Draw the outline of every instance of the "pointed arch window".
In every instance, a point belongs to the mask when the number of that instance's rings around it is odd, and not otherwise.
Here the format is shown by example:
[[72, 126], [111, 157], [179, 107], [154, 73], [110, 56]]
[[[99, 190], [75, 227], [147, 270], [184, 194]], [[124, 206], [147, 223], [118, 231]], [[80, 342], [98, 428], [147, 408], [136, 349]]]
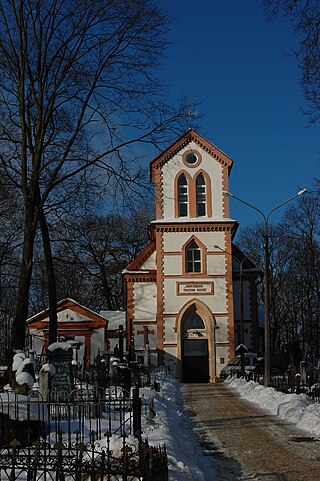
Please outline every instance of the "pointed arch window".
[[184, 328], [185, 330], [192, 329], [205, 329], [205, 325], [203, 319], [194, 311], [192, 311], [186, 318], [184, 324]]
[[185, 267], [186, 273], [201, 273], [201, 250], [198, 244], [193, 240], [186, 246], [186, 250], [185, 261], [186, 262]]
[[196, 181], [196, 202], [197, 216], [205, 216], [206, 214], [206, 184], [205, 179], [202, 173], [197, 176]]
[[188, 183], [185, 175], [183, 174], [179, 177], [178, 182], [178, 213], [179, 217], [184, 217], [188, 216]]

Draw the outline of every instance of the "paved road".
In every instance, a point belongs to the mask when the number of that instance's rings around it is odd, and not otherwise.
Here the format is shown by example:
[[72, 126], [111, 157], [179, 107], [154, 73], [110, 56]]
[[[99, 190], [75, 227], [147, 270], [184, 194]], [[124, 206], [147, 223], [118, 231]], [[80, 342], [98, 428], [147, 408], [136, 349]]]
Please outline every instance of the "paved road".
[[320, 443], [313, 439], [306, 433], [295, 429], [292, 425], [279, 420], [275, 417], [268, 415], [256, 408], [253, 404], [241, 399], [239, 395], [222, 383], [216, 384], [185, 384], [182, 388], [184, 408], [190, 414], [192, 429], [197, 433], [200, 445], [220, 477], [220, 481], [250, 481], [320, 481]]

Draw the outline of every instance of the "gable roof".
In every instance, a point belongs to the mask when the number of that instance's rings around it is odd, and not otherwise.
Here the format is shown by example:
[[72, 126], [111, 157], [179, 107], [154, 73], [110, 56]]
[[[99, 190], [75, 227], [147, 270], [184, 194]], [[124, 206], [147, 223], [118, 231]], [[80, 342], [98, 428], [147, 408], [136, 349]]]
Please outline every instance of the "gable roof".
[[141, 267], [150, 257], [155, 251], [156, 250], [155, 243], [154, 241], [150, 241], [139, 254], [135, 257], [131, 263], [127, 266], [125, 271], [135, 271], [141, 269]]
[[[94, 311], [88, 308], [81, 305], [73, 299], [69, 298], [64, 298], [66, 299], [60, 300], [57, 304], [57, 313], [61, 312], [65, 310], [69, 309], [75, 312], [84, 316], [93, 321], [98, 321], [99, 324], [103, 325], [107, 325], [108, 322], [106, 318], [103, 317]], [[31, 326], [30, 325], [35, 322], [44, 321], [48, 318], [49, 314], [49, 310], [48, 308], [40, 312], [27, 319], [27, 325]]]
[[196, 131], [194, 129], [190, 128], [167, 148], [151, 161], [150, 168], [150, 174], [151, 182], [154, 183], [154, 176], [155, 170], [159, 169], [162, 165], [168, 161], [182, 149], [186, 146], [191, 142], [195, 143], [201, 148], [206, 151], [209, 155], [220, 163], [228, 168], [229, 174], [233, 164], [233, 160], [226, 154], [200, 134]]

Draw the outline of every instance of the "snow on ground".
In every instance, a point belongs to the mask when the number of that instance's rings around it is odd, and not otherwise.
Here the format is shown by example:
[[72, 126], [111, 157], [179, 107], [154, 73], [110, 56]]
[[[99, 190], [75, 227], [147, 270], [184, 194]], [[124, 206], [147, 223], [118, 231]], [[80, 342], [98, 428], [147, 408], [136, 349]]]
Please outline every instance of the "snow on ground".
[[157, 380], [161, 387], [161, 392], [156, 392], [145, 388], [140, 390], [140, 394], [147, 399], [154, 398], [154, 406], [155, 416], [142, 417], [142, 433], [143, 437], [147, 437], [150, 445], [166, 445], [169, 469], [169, 481], [215, 481], [216, 479], [207, 458], [203, 455], [201, 449], [197, 444], [195, 436], [191, 430], [188, 417], [183, 412], [183, 408], [181, 392], [181, 385], [175, 378], [161, 374], [157, 374]]
[[[140, 393], [147, 399], [154, 398], [154, 406], [155, 416], [143, 417], [143, 437], [148, 437], [149, 443], [153, 445], [166, 444], [169, 464], [169, 481], [204, 481], [208, 480], [214, 481], [218, 478], [214, 474], [207, 458], [203, 455], [194, 435], [191, 430], [188, 417], [183, 412], [183, 406], [181, 392], [181, 384], [172, 377], [159, 374], [157, 381], [160, 382], [161, 392], [155, 392], [149, 389], [140, 389]], [[288, 421], [296, 425], [299, 429], [303, 429], [315, 437], [320, 436], [320, 404], [316, 403], [304, 394], [286, 394], [278, 392], [272, 388], [266, 388], [253, 381], [247, 382], [243, 379], [229, 377], [224, 382], [230, 389], [234, 389], [245, 399], [257, 404], [259, 408]]]
[[285, 394], [277, 391], [273, 388], [266, 388], [253, 381], [246, 382], [243, 378], [229, 377], [226, 380], [227, 385], [239, 392], [240, 396], [258, 405], [262, 409], [273, 415], [279, 416], [280, 419], [286, 420], [296, 425], [300, 429], [304, 430], [316, 437], [320, 437], [320, 404], [315, 402], [305, 394]]

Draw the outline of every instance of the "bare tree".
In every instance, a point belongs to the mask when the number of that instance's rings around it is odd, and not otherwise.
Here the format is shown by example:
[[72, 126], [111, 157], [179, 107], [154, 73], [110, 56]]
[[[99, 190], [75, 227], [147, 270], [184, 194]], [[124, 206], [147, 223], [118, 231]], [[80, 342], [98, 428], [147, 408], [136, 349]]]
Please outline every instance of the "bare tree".
[[[271, 340], [271, 347], [272, 351], [277, 351], [282, 348], [281, 335], [283, 326], [286, 321], [286, 308], [283, 304], [282, 299], [282, 294], [286, 280], [285, 275], [289, 259], [289, 255], [285, 241], [286, 236], [281, 224], [277, 225], [273, 224], [269, 229], [270, 281], [270, 326], [272, 331]], [[263, 273], [264, 269], [264, 225], [260, 224], [256, 224], [255, 226], [246, 228], [241, 231], [238, 242], [240, 247], [254, 262], [260, 268]], [[260, 284], [258, 289], [259, 301], [260, 305], [264, 305], [264, 285]]]
[[320, 5], [318, 0], [262, 0], [266, 10], [267, 16], [271, 18], [279, 14], [283, 14], [289, 18], [297, 35], [299, 43], [297, 48], [292, 51], [296, 55], [301, 73], [301, 83], [308, 106], [307, 113], [312, 122], [318, 121], [320, 117], [320, 19]]
[[60, 230], [64, 238], [57, 242], [58, 248], [55, 253], [55, 261], [58, 266], [57, 273], [59, 297], [74, 297], [79, 301], [96, 310], [107, 309], [113, 310], [124, 308], [124, 299], [122, 287], [122, 271], [143, 248], [148, 241], [148, 223], [152, 217], [151, 208], [146, 205], [134, 212], [123, 215], [111, 214], [104, 216], [92, 214], [69, 224]]
[[[161, 86], [153, 74], [166, 43], [167, 17], [151, 0], [72, 0], [0, 0], [0, 160], [7, 179], [22, 192], [24, 217], [22, 258], [15, 319], [13, 326], [13, 341], [16, 348], [23, 348], [32, 271], [34, 242], [40, 217], [64, 183], [74, 180], [86, 170], [95, 166], [103, 169], [106, 182], [115, 178], [120, 182], [131, 182], [132, 176], [127, 164], [126, 148], [138, 141], [156, 143], [161, 139], [165, 143], [173, 132], [173, 121], [184, 118], [185, 106], [174, 110], [162, 101]], [[139, 177], [137, 168], [134, 173], [135, 179]], [[178, 121], [174, 128], [181, 128]]]
[[294, 319], [290, 318], [290, 310], [288, 305], [288, 322], [297, 326], [297, 331], [301, 344], [301, 349], [305, 357], [310, 356], [317, 360], [320, 358], [320, 318], [319, 314], [320, 298], [320, 199], [318, 188], [314, 195], [310, 195], [305, 198], [294, 208], [288, 209], [283, 225], [287, 235], [287, 245], [290, 252], [290, 262], [288, 268], [288, 278], [291, 291], [296, 295], [292, 297], [293, 306], [298, 307], [294, 312]]
[[[272, 227], [270, 234], [270, 271], [271, 279], [270, 286], [271, 308], [271, 337], [273, 350], [286, 349], [294, 364], [298, 365], [301, 360], [308, 357], [315, 362], [320, 359], [320, 319], [319, 315], [320, 295], [320, 194], [319, 183], [315, 182], [315, 190], [288, 208], [280, 222]], [[249, 254], [263, 270], [263, 226], [258, 225], [244, 229], [240, 234], [239, 242], [243, 251]], [[263, 292], [260, 291], [260, 301], [263, 306]]]
[[1, 332], [0, 345], [0, 349], [11, 345], [11, 327], [14, 315], [14, 308], [19, 268], [19, 260], [17, 251], [21, 242], [21, 234], [20, 230], [21, 214], [19, 207], [18, 201], [11, 187], [5, 183], [5, 180], [0, 171], [0, 221], [1, 225], [0, 232], [0, 326]]

